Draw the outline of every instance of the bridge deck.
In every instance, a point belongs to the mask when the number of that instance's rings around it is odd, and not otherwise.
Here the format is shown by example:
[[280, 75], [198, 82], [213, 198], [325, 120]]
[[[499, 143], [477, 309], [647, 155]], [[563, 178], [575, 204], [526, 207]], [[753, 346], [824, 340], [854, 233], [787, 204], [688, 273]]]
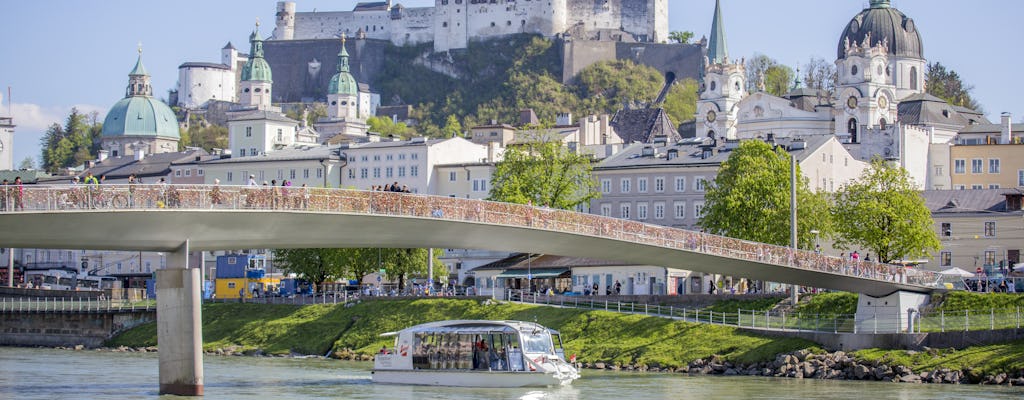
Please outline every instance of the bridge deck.
[[437, 247], [534, 252], [645, 264], [883, 296], [899, 290], [925, 293], [941, 290], [941, 275], [932, 272], [870, 262], [853, 263], [848, 260], [777, 246], [603, 216], [512, 204], [434, 196], [335, 189], [190, 185], [106, 185], [89, 187], [81, 186], [25, 187], [23, 194], [9, 193], [0, 221], [0, 246], [27, 248], [73, 248], [111, 250], [173, 251], [188, 239], [191, 250], [216, 250], [240, 248], [379, 247], [408, 248]]

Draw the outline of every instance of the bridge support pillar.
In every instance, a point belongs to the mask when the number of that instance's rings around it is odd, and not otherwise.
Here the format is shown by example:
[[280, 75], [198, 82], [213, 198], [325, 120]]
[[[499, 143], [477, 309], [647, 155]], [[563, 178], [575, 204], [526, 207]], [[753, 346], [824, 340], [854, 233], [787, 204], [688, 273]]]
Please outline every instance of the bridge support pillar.
[[159, 364], [159, 393], [186, 396], [202, 396], [204, 389], [201, 315], [201, 287], [202, 277], [200, 268], [188, 268], [188, 242], [177, 250], [168, 254], [166, 269], [158, 270], [156, 276], [157, 298], [157, 317]]
[[893, 333], [908, 332], [912, 323], [908, 311], [914, 309], [915, 313], [930, 301], [930, 295], [921, 293], [898, 291], [886, 296], [876, 297], [864, 294], [859, 294], [857, 310], [855, 315], [856, 333]]

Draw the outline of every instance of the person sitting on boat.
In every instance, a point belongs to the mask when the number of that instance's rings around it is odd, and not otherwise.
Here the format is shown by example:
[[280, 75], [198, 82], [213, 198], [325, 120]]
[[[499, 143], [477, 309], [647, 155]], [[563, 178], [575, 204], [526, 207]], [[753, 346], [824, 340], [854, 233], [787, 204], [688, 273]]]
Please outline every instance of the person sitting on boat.
[[475, 343], [474, 347], [473, 368], [476, 369], [484, 369], [489, 367], [488, 356], [488, 347], [486, 341], [482, 337], [478, 336], [479, 340]]
[[380, 350], [380, 354], [385, 355], [389, 354], [389, 352], [385, 344]]

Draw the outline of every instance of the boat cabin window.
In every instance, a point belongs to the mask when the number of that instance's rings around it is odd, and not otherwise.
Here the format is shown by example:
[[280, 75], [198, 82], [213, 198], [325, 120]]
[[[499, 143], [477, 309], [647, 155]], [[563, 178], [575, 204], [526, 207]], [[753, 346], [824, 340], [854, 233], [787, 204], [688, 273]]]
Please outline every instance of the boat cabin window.
[[[414, 338], [412, 359], [414, 369], [461, 370], [481, 369], [486, 370], [523, 370], [521, 352], [519, 348], [519, 335], [504, 333], [469, 333], [425, 332], [415, 334]], [[510, 365], [510, 355], [520, 354], [517, 365]]]
[[550, 332], [545, 331], [537, 331], [527, 332], [522, 332], [524, 347], [524, 352], [529, 353], [543, 353], [547, 354], [553, 352]]

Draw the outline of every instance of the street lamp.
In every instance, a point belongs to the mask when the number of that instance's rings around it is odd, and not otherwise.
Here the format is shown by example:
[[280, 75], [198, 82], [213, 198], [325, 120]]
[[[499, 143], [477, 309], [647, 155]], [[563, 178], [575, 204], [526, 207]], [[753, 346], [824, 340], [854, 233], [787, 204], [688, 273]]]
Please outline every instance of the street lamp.
[[819, 236], [820, 232], [819, 230], [814, 229], [809, 232], [814, 235], [815, 235], [815, 243], [814, 241], [815, 246], [814, 250], [820, 254], [819, 240]]

